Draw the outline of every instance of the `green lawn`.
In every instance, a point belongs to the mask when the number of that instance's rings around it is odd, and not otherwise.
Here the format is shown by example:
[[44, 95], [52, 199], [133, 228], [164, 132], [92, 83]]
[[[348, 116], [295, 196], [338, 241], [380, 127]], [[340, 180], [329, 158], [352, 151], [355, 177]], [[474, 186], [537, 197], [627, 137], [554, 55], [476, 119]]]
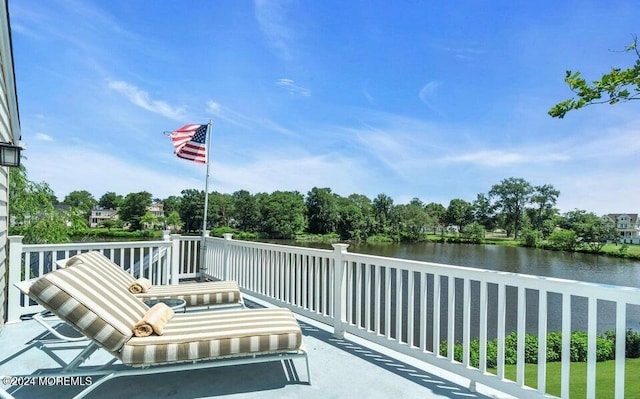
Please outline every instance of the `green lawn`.
[[[603, 361], [596, 364], [596, 397], [600, 399], [613, 398], [615, 381], [615, 365], [614, 361]], [[625, 366], [625, 398], [640, 398], [640, 359], [627, 359]], [[570, 398], [586, 398], [586, 362], [572, 362], [570, 366], [571, 377]], [[547, 393], [556, 396], [560, 396], [561, 389], [560, 384], [561, 366], [560, 362], [547, 363]], [[537, 364], [525, 364], [525, 385], [533, 388], [537, 388]], [[516, 365], [509, 365], [505, 367], [505, 378], [516, 381]], [[490, 369], [489, 372], [496, 374], [496, 369]]]

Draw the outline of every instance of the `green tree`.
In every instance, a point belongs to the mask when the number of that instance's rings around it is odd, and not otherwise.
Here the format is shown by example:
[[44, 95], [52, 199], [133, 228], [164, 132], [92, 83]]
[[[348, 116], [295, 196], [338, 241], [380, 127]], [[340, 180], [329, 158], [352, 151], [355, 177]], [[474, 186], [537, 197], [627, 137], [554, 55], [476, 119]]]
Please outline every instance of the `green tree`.
[[178, 212], [179, 211], [173, 210], [165, 217], [165, 223], [167, 228], [168, 228], [172, 231], [179, 231], [182, 227], [183, 223]]
[[397, 216], [398, 228], [398, 234], [401, 240], [409, 240], [416, 241], [422, 239], [426, 231], [428, 226], [432, 224], [432, 221], [421, 201], [416, 198], [414, 198], [409, 204], [396, 206], [393, 213]]
[[236, 223], [236, 227], [242, 231], [253, 232], [257, 232], [259, 228], [261, 218], [260, 209], [257, 197], [245, 190], [235, 191], [232, 195], [233, 201], [233, 217]]
[[464, 226], [462, 230], [463, 236], [469, 240], [473, 243], [479, 244], [483, 242], [485, 237], [485, 229], [481, 224], [477, 222], [473, 222]]
[[264, 232], [273, 238], [293, 238], [304, 230], [306, 222], [305, 219], [305, 209], [304, 198], [299, 192], [295, 191], [291, 192], [276, 191], [267, 196], [262, 203], [263, 225]]
[[389, 221], [391, 217], [391, 213], [393, 206], [393, 199], [387, 195], [382, 193], [375, 197], [373, 201], [373, 206], [374, 216], [376, 223], [376, 229], [375, 233], [387, 233], [389, 229]]
[[147, 209], [152, 205], [152, 195], [144, 190], [143, 192], [133, 193], [128, 194], [124, 199], [119, 211], [120, 219], [130, 224], [130, 230], [140, 230], [143, 228], [142, 221], [143, 216], [147, 213]]
[[473, 220], [483, 226], [487, 230], [495, 230], [496, 224], [495, 209], [487, 195], [481, 193], [477, 195], [476, 199], [471, 204], [472, 208]]
[[59, 212], [55, 210], [53, 205], [54, 193], [46, 182], [38, 183], [29, 180], [25, 168], [21, 166], [16, 168], [10, 168], [9, 187], [9, 217], [11, 222], [10, 234], [19, 234], [24, 236], [23, 242], [33, 244], [68, 242], [69, 238], [69, 230], [67, 222], [66, 212]]
[[535, 186], [529, 202], [535, 205], [534, 214], [531, 218], [531, 221], [534, 229], [541, 232], [544, 236], [548, 236], [552, 230], [545, 229], [545, 222], [555, 217], [558, 212], [555, 208], [560, 192], [551, 185], [547, 184], [540, 186]]
[[204, 206], [205, 196], [203, 190], [190, 189], [186, 189], [181, 192], [182, 196], [179, 207], [179, 211], [180, 217], [184, 224], [184, 230], [188, 232], [193, 231], [197, 231], [202, 229], [204, 213]]
[[432, 223], [433, 229], [434, 235], [438, 228], [442, 229], [446, 223], [446, 208], [441, 204], [433, 202], [425, 205], [425, 210], [429, 216]]
[[358, 194], [352, 194], [348, 198], [338, 198], [339, 217], [337, 230], [341, 238], [347, 240], [366, 240], [371, 233], [374, 225], [373, 208], [371, 200], [366, 196]]
[[588, 249], [595, 252], [599, 252], [607, 241], [617, 240], [617, 233], [614, 222], [606, 217], [601, 217], [583, 210], [576, 210], [565, 213], [559, 221], [560, 227], [574, 231], [579, 242]]
[[180, 196], [178, 196], [173, 195], [166, 198], [161, 201], [163, 205], [163, 210], [166, 215], [170, 214], [174, 211], [178, 212], [180, 208], [180, 204], [182, 199]]
[[578, 237], [575, 231], [566, 229], [557, 229], [551, 233], [547, 240], [552, 248], [568, 251], [574, 251], [577, 247], [579, 243], [578, 241]]
[[339, 217], [338, 200], [338, 196], [332, 193], [330, 188], [321, 188], [314, 187], [308, 192], [306, 202], [306, 207], [309, 233], [316, 234], [325, 234], [337, 232]]
[[119, 195], [114, 192], [107, 192], [101, 196], [98, 202], [98, 206], [107, 209], [118, 209], [122, 204], [123, 200], [123, 196]]
[[159, 221], [158, 217], [153, 214], [152, 212], [148, 211], [141, 216], [139, 220], [141, 227], [153, 229], [158, 225]]
[[449, 204], [445, 217], [446, 223], [457, 226], [458, 227], [458, 231], [462, 231], [463, 226], [469, 224], [473, 219], [472, 207], [470, 203], [464, 200], [460, 199], [452, 199]]
[[617, 103], [640, 99], [640, 54], [637, 44], [637, 37], [633, 37], [633, 42], [624, 49], [624, 51], [635, 54], [635, 64], [631, 67], [626, 69], [616, 68], [612, 68], [610, 72], [603, 74], [600, 79], [589, 83], [582, 77], [580, 72], [566, 71], [565, 81], [571, 90], [575, 93], [575, 97], [561, 102], [552, 107], [548, 112], [552, 117], [563, 118], [569, 111], [582, 108], [588, 105], [608, 103], [612, 105]]
[[232, 224], [233, 216], [233, 210], [234, 202], [233, 197], [229, 194], [225, 194], [217, 192], [213, 192], [209, 194], [208, 205], [208, 227], [213, 228], [223, 226], [229, 226]]
[[504, 226], [508, 236], [514, 233], [514, 239], [517, 239], [520, 228], [521, 219], [526, 206], [530, 199], [533, 189], [530, 183], [521, 178], [511, 177], [503, 180], [499, 184], [493, 185], [488, 197], [495, 198], [495, 208], [500, 211], [504, 217]]
[[77, 190], [71, 192], [64, 198], [63, 203], [71, 207], [79, 209], [82, 213], [87, 219], [90, 217], [91, 211], [97, 203], [95, 199], [92, 194], [85, 190]]

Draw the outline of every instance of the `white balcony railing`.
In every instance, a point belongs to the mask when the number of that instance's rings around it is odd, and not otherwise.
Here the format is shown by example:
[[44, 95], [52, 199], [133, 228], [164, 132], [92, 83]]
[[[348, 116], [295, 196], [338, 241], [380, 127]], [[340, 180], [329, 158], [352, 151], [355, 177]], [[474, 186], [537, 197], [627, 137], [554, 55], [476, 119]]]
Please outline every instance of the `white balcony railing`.
[[[439, 264], [349, 253], [345, 244], [334, 244], [334, 251], [231, 240], [228, 235], [226, 239], [208, 238], [206, 244], [206, 267], [204, 272], [209, 278], [236, 279], [245, 292], [278, 306], [287, 307], [300, 314], [333, 326], [336, 335], [341, 336], [346, 332], [448, 370], [469, 379], [473, 383], [480, 383], [520, 398], [550, 397], [546, 390], [548, 321], [552, 313], [561, 317], [562, 349], [561, 374], [561, 398], [568, 398], [570, 386], [570, 342], [574, 319], [584, 319], [588, 336], [586, 398], [596, 398], [596, 365], [599, 311], [605, 310], [615, 332], [615, 398], [624, 398], [625, 350], [627, 323], [627, 307], [640, 307], [640, 289]], [[538, 336], [537, 389], [525, 385], [525, 332]], [[517, 334], [517, 360], [515, 382], [505, 379], [505, 348], [510, 326]], [[497, 369], [495, 374], [489, 373], [486, 367], [488, 340], [497, 339]], [[479, 338], [479, 367], [472, 367], [470, 360], [472, 338]], [[454, 360], [454, 342], [462, 342], [462, 360]], [[445, 348], [439, 347], [444, 339], [447, 343]]]
[[[568, 398], [570, 385], [570, 338], [575, 319], [583, 319], [588, 336], [586, 398], [596, 398], [596, 346], [601, 315], [604, 308], [615, 332], [615, 398], [625, 398], [625, 345], [629, 308], [637, 310], [640, 305], [640, 289], [597, 284], [350, 253], [346, 244], [334, 244], [334, 251], [232, 240], [229, 234], [224, 239], [206, 238], [204, 265], [199, 268], [201, 238], [174, 235], [164, 241], [46, 245], [22, 245], [20, 237], [10, 237], [9, 298], [8, 321], [18, 321], [21, 315], [39, 310], [10, 285], [17, 280], [36, 277], [56, 268], [55, 260], [67, 258], [77, 252], [99, 250], [134, 276], [151, 278], [156, 284], [177, 283], [180, 278], [202, 277], [237, 280], [245, 294], [267, 301], [333, 327], [336, 337], [348, 333], [435, 365], [469, 379], [472, 384], [480, 383], [520, 398], [547, 398], [547, 337], [551, 314], [559, 317], [562, 336], [561, 397]], [[525, 383], [525, 333], [538, 335], [537, 389], [530, 388]], [[511, 330], [517, 332], [517, 357], [515, 382], [505, 378], [505, 360], [506, 337]], [[488, 341], [497, 340], [497, 368], [494, 374], [488, 372], [486, 365]], [[475, 338], [479, 339], [479, 366], [473, 367], [471, 360], [471, 341]], [[461, 360], [454, 358], [454, 341], [462, 344]]]

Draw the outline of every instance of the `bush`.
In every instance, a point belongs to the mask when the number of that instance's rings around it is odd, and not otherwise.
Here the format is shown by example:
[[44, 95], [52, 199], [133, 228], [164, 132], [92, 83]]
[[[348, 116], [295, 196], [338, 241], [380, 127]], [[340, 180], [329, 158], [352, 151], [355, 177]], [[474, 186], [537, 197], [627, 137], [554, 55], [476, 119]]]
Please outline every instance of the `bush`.
[[626, 335], [626, 358], [640, 358], [640, 332], [634, 332], [630, 330], [627, 330]]
[[463, 236], [469, 240], [470, 242], [478, 244], [484, 241], [485, 234], [485, 230], [483, 226], [476, 222], [463, 226]]
[[577, 234], [572, 230], [560, 229], [555, 231], [549, 236], [548, 241], [549, 245], [554, 249], [569, 251], [573, 251], [577, 248], [578, 244], [578, 239]]
[[539, 247], [542, 240], [542, 232], [535, 230], [524, 230], [521, 236], [521, 240], [525, 247], [530, 247], [535, 248]]
[[[586, 362], [588, 350], [588, 336], [586, 332], [578, 331], [571, 333], [570, 344], [570, 362]], [[615, 332], [609, 331], [597, 337], [596, 342], [596, 357], [597, 361], [611, 360], [615, 358]], [[547, 347], [546, 358], [547, 362], [556, 362], [561, 361], [562, 349], [562, 332], [550, 332], [547, 336]], [[538, 363], [538, 337], [533, 334], [525, 334], [525, 363]], [[505, 337], [505, 364], [512, 365], [517, 363], [517, 333], [513, 332]], [[626, 334], [626, 358], [640, 357], [640, 332], [635, 332], [628, 330]], [[495, 339], [487, 342], [486, 357], [486, 367], [491, 368], [497, 367], [497, 340]], [[470, 366], [479, 368], [479, 340], [475, 339], [470, 342]], [[454, 359], [462, 362], [463, 349], [461, 343], [455, 343], [454, 348]], [[442, 341], [440, 348], [440, 356], [447, 356], [447, 341]]]

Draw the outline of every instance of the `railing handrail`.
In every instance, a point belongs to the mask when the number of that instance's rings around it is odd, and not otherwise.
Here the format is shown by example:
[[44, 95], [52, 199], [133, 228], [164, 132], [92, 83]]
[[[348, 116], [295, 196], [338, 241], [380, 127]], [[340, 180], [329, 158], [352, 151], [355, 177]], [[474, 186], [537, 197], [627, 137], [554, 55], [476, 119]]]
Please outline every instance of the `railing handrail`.
[[527, 288], [544, 290], [552, 292], [565, 292], [565, 289], [570, 289], [572, 294], [580, 296], [595, 296], [601, 299], [622, 300], [630, 304], [640, 305], [640, 288], [597, 283], [553, 277], [532, 275], [528, 274], [501, 271], [423, 261], [385, 257], [374, 255], [351, 253], [347, 253], [344, 258], [349, 262], [368, 264], [377, 264], [381, 262], [392, 267], [414, 272], [423, 272], [425, 267], [433, 268], [430, 272], [455, 278], [470, 278], [475, 281], [523, 286]]
[[34, 252], [41, 251], [62, 251], [66, 249], [79, 250], [97, 248], [115, 249], [122, 248], [132, 248], [139, 247], [142, 242], [147, 246], [158, 246], [160, 247], [165, 246], [170, 247], [170, 241], [158, 240], [155, 241], [125, 241], [91, 242], [70, 243], [48, 244], [23, 244], [23, 248], [31, 250]]

